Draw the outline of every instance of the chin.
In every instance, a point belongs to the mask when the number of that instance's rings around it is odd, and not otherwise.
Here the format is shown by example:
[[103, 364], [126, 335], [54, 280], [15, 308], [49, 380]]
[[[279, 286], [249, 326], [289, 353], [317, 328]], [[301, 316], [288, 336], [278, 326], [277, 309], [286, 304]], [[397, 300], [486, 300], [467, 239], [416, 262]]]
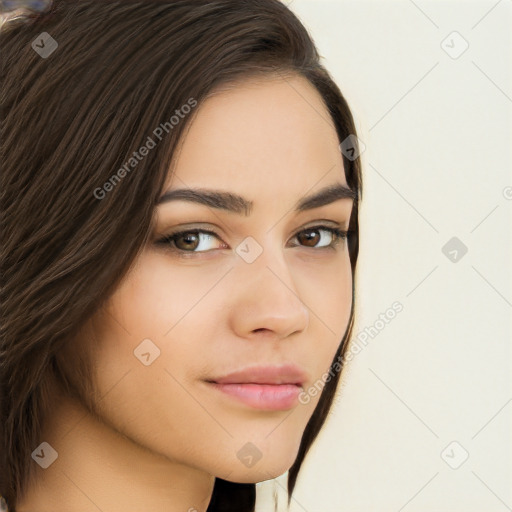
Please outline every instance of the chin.
[[298, 453], [298, 445], [296, 450], [284, 452], [274, 451], [271, 456], [263, 457], [255, 462], [246, 461], [246, 464], [254, 464], [248, 467], [242, 462], [237, 464], [235, 468], [231, 467], [230, 470], [226, 476], [218, 475], [224, 479], [236, 483], [257, 483], [276, 478], [287, 472], [295, 461]]

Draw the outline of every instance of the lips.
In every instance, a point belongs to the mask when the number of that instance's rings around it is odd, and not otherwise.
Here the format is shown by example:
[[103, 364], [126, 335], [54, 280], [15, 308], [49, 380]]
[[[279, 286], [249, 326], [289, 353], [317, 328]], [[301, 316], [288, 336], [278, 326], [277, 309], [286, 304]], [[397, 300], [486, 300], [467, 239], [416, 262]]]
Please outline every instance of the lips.
[[232, 372], [224, 376], [208, 380], [220, 384], [271, 384], [275, 385], [288, 384], [303, 386], [307, 379], [306, 373], [299, 367], [292, 364], [285, 364], [278, 366], [253, 366]]
[[287, 410], [297, 405], [299, 395], [302, 391], [303, 384], [307, 381], [307, 376], [303, 370], [297, 366], [289, 364], [278, 366], [265, 366], [251, 367], [235, 371], [221, 377], [206, 381], [213, 389], [220, 392], [225, 398], [234, 399], [238, 402], [255, 409], [270, 411]]

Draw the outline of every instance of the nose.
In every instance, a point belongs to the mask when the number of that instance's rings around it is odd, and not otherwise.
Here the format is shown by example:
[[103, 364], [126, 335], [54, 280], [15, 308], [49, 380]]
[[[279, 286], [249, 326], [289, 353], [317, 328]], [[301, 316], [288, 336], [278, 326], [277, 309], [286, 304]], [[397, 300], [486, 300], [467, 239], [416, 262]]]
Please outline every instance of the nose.
[[282, 252], [265, 249], [257, 259], [250, 264], [240, 260], [231, 277], [233, 281], [232, 288], [232, 305], [230, 318], [231, 328], [240, 338], [246, 338], [258, 333], [278, 339], [283, 339], [294, 333], [302, 332], [307, 328], [309, 321], [309, 310], [301, 299], [288, 265]]

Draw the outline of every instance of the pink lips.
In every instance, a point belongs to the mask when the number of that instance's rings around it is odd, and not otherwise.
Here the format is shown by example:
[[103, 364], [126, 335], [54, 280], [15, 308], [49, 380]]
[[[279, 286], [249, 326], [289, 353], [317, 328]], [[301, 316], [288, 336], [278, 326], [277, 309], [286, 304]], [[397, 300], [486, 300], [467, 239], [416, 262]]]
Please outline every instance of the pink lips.
[[297, 366], [289, 364], [278, 366], [255, 366], [236, 371], [224, 376], [206, 381], [212, 386], [219, 391], [237, 399], [250, 407], [262, 410], [286, 410], [297, 404], [299, 394], [303, 391], [302, 387], [307, 378], [306, 374]]

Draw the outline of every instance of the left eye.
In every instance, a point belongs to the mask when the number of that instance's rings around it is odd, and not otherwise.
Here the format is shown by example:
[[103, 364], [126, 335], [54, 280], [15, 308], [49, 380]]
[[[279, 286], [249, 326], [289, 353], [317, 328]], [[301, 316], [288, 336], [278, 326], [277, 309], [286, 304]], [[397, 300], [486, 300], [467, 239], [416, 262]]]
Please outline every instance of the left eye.
[[[190, 230], [176, 232], [168, 235], [157, 241], [157, 244], [167, 246], [169, 250], [185, 253], [191, 253], [206, 252], [216, 248], [207, 246], [216, 239], [220, 240], [219, 236], [213, 231], [198, 229], [188, 229]], [[305, 247], [317, 249], [332, 248], [346, 240], [348, 236], [348, 232], [337, 228], [326, 226], [314, 226], [305, 229], [297, 233], [294, 237], [298, 239], [300, 243], [293, 246], [304, 244]], [[224, 246], [219, 248], [226, 249], [229, 247], [222, 242]], [[323, 245], [317, 245], [320, 241]]]
[[[299, 238], [304, 242], [306, 242], [306, 247], [319, 248], [323, 248], [334, 247], [348, 238], [348, 232], [340, 229], [326, 226], [314, 226], [301, 231], [294, 236]], [[325, 242], [325, 239], [331, 237], [331, 241], [325, 245], [316, 246], [319, 240]], [[318, 232], [326, 232], [328, 233], [327, 237], [323, 236], [318, 236]], [[314, 232], [313, 236], [310, 235]]]

